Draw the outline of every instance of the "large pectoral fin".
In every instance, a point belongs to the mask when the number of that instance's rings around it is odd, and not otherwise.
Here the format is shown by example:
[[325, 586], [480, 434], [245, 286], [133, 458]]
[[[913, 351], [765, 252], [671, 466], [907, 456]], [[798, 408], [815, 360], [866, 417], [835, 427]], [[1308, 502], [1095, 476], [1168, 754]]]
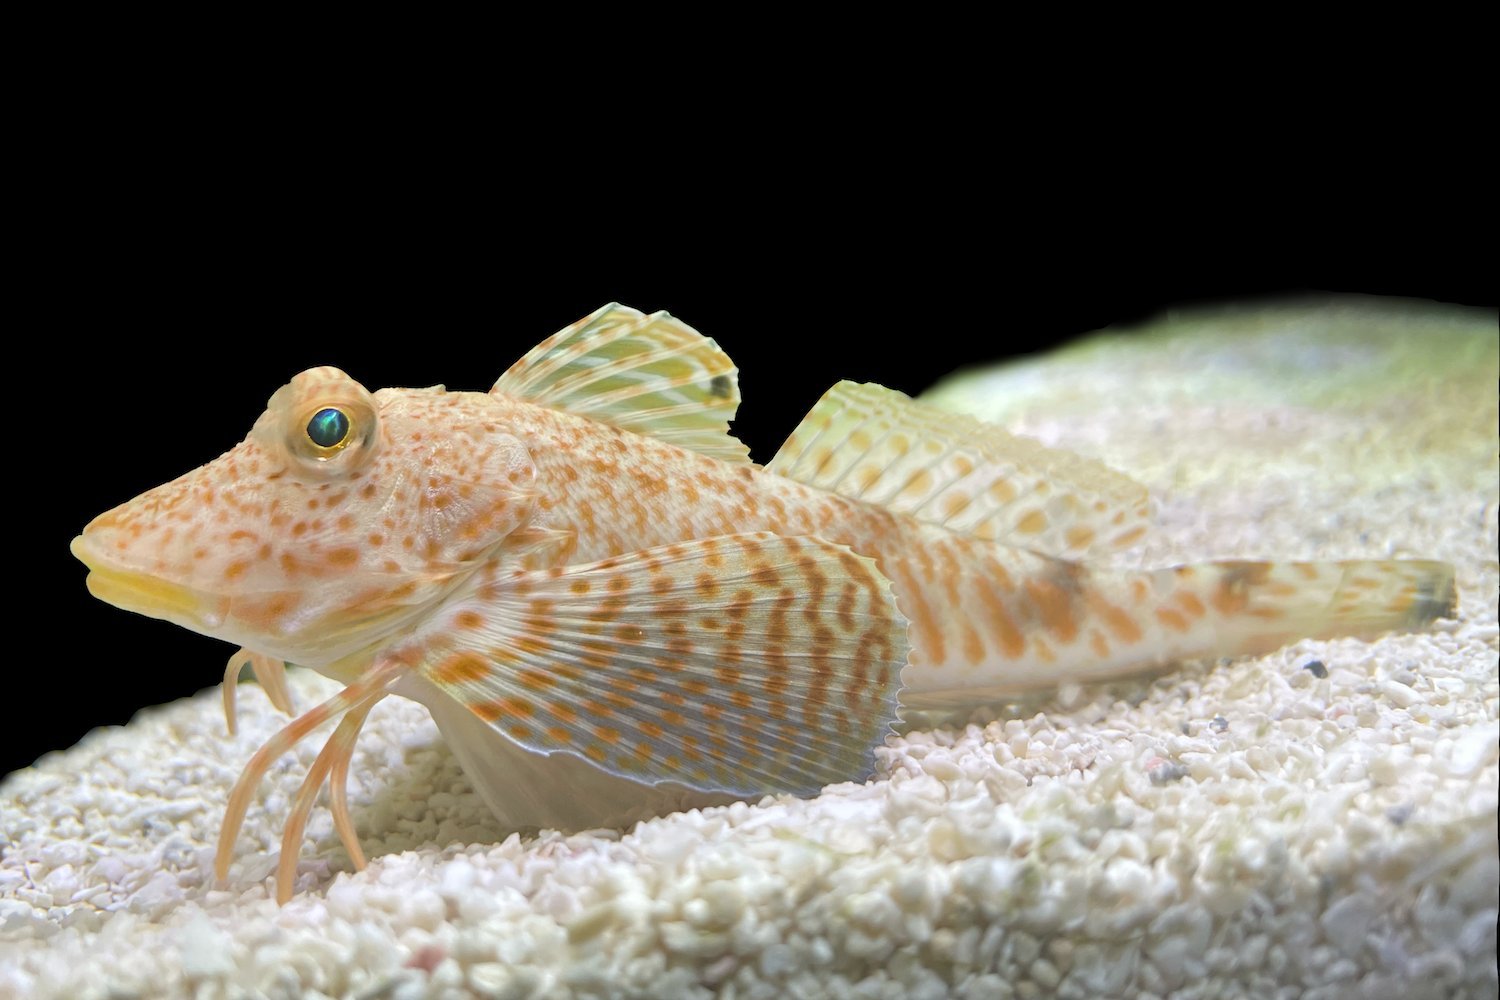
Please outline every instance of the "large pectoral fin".
[[466, 596], [425, 628], [412, 647], [424, 677], [505, 736], [532, 752], [576, 754], [607, 772], [645, 782], [672, 781], [700, 790], [744, 795], [785, 791], [808, 795], [833, 782], [862, 779], [872, 771], [873, 751], [891, 730], [908, 650], [906, 621], [897, 608], [889, 584], [871, 561], [821, 539], [754, 533], [701, 539], [555, 571], [499, 573], [474, 585]]

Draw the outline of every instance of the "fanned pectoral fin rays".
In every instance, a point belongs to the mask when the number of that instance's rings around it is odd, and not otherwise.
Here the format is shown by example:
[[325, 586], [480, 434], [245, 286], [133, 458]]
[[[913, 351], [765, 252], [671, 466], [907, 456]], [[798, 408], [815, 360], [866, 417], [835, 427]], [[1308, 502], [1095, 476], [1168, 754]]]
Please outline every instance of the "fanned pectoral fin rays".
[[230, 793], [218, 841], [215, 863], [216, 878], [225, 879], [233, 856], [233, 847], [255, 790], [271, 764], [320, 725], [344, 713], [348, 713], [317, 758], [298, 793], [287, 824], [277, 876], [277, 898], [280, 903], [290, 898], [298, 845], [316, 794], [331, 770], [335, 777], [333, 807], [336, 829], [358, 867], [363, 864], [349, 816], [342, 782], [347, 778], [348, 760], [359, 730], [370, 709], [388, 693], [389, 688], [409, 667], [395, 660], [371, 670], [366, 676], [291, 722], [257, 750], [243, 770]]
[[420, 637], [421, 675], [516, 745], [540, 754], [569, 753], [612, 775], [648, 784], [670, 781], [700, 791], [747, 795], [780, 792], [814, 794], [825, 785], [869, 776], [874, 750], [891, 730], [908, 651], [907, 626], [886, 579], [872, 561], [820, 538], [748, 533], [673, 544], [561, 570], [494, 574], [435, 618]]
[[829, 783], [863, 779], [873, 767], [873, 752], [891, 730], [908, 655], [907, 623], [875, 562], [819, 538], [750, 533], [685, 542], [564, 569], [487, 574], [470, 583], [469, 591], [357, 682], [292, 721], [254, 753], [230, 793], [217, 848], [215, 875], [226, 878], [234, 845], [255, 789], [273, 761], [325, 722], [344, 716], [303, 779], [284, 829], [276, 879], [277, 901], [290, 899], [301, 838], [319, 789], [330, 779], [334, 825], [357, 868], [364, 863], [347, 807], [345, 784], [356, 737], [371, 709], [401, 677], [415, 671], [516, 745], [538, 754], [571, 753], [610, 774], [648, 784], [670, 781], [695, 790], [743, 795], [786, 791], [810, 795]]
[[323, 752], [333, 748], [330, 782], [331, 810], [335, 828], [357, 871], [365, 867], [366, 859], [360, 846], [348, 807], [347, 778], [357, 737], [369, 712], [384, 694], [366, 701], [348, 712]]
[[383, 692], [368, 697], [349, 710], [320, 752], [298, 791], [284, 830], [277, 870], [277, 901], [284, 904], [291, 895], [301, 840], [315, 799], [330, 771], [337, 767], [339, 772], [331, 786], [332, 810], [336, 829], [356, 868], [361, 870], [365, 864], [363, 853], [359, 847], [347, 806], [347, 791], [344, 781], [358, 734], [371, 708], [384, 696]]

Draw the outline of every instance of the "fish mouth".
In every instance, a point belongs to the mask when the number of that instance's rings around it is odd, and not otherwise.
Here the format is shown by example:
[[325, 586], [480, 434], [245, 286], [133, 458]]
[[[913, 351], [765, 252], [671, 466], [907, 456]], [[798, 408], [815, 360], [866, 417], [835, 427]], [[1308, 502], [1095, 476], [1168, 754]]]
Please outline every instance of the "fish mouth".
[[78, 535], [70, 542], [70, 552], [90, 570], [85, 584], [92, 595], [116, 607], [178, 624], [197, 632], [208, 634], [223, 624], [229, 601], [137, 570], [110, 563], [86, 535]]

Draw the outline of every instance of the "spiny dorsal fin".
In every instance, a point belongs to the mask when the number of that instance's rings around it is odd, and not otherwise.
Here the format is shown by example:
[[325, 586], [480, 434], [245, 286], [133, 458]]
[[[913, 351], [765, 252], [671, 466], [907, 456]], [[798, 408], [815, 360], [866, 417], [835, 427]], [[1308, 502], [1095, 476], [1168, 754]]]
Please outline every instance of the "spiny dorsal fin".
[[813, 793], [830, 783], [865, 778], [897, 715], [897, 697], [908, 652], [907, 623], [876, 563], [819, 538], [750, 533], [693, 540], [557, 570], [500, 572], [451, 603], [413, 638], [413, 655], [427, 679], [515, 743], [536, 753], [568, 752], [608, 772], [642, 782], [673, 781], [694, 789], [743, 795], [777, 792]]
[[1077, 559], [1127, 548], [1144, 535], [1148, 513], [1146, 488], [1098, 462], [1021, 437], [970, 417], [927, 407], [892, 389], [843, 381], [825, 393], [766, 468], [798, 482], [899, 511], [962, 534], [995, 540], [1064, 558]]
[[505, 372], [490, 391], [505, 393], [665, 441], [728, 462], [749, 462], [748, 449], [727, 430], [740, 401], [736, 368], [716, 343], [663, 311], [648, 315], [613, 302], [543, 341]]

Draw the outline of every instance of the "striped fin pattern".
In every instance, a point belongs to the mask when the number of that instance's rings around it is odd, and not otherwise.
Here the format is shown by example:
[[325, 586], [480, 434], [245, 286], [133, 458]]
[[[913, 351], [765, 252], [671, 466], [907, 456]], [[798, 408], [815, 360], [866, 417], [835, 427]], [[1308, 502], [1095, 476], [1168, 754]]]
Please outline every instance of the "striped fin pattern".
[[727, 462], [748, 463], [748, 449], [727, 429], [740, 403], [736, 367], [715, 342], [662, 311], [648, 316], [626, 306], [610, 304], [541, 342], [501, 376], [491, 391], [511, 395], [662, 440]]
[[[1352, 560], [1332, 562], [1223, 561], [1158, 571], [1153, 576], [1175, 582], [1178, 601], [1155, 610], [1156, 620], [1170, 632], [1182, 631], [1183, 619], [1193, 619], [1186, 605], [1206, 605], [1216, 621], [1220, 655], [1259, 654], [1302, 639], [1349, 636], [1370, 639], [1389, 632], [1423, 629], [1439, 618], [1453, 618], [1457, 611], [1457, 597], [1453, 566], [1431, 560]], [[1194, 600], [1195, 589], [1203, 600]]]
[[426, 625], [414, 649], [422, 676], [522, 747], [538, 753], [574, 753], [609, 773], [647, 782], [672, 781], [704, 792], [813, 794], [829, 783], [863, 779], [873, 770], [873, 752], [891, 729], [908, 652], [907, 627], [886, 580], [871, 561], [818, 538], [749, 533], [685, 542], [582, 565], [547, 571], [497, 571]]
[[819, 400], [766, 468], [798, 482], [893, 510], [974, 538], [996, 541], [1076, 561], [1127, 548], [1144, 537], [1149, 511], [1145, 487], [1100, 463], [1020, 437], [970, 417], [929, 408], [892, 389], [843, 381]]

